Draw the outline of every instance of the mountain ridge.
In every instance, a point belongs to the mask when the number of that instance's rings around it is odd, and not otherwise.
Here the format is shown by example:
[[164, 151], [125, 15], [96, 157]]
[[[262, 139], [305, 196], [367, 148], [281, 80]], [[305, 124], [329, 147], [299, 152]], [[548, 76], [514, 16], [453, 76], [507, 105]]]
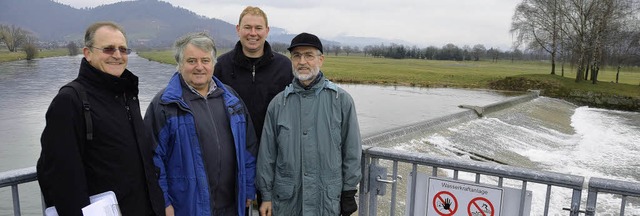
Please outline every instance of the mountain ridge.
[[[179, 6], [173, 5], [167, 2], [156, 0], [147, 0], [125, 1], [93, 7], [77, 8], [51, 0], [1, 0], [0, 5], [0, 24], [15, 25], [31, 32], [41, 41], [64, 43], [70, 41], [81, 42], [86, 27], [94, 22], [107, 20], [116, 22], [124, 27], [131, 45], [141, 47], [170, 47], [175, 39], [188, 32], [207, 31], [215, 40], [217, 45], [221, 47], [233, 47], [238, 39], [235, 29], [235, 25], [216, 18], [209, 18], [195, 13]], [[321, 38], [326, 47], [340, 45], [364, 46], [369, 45], [378, 45], [382, 43], [395, 43], [392, 41], [375, 38], [353, 37], [342, 36], [329, 39]], [[281, 43], [288, 44], [295, 34], [289, 34], [285, 29], [270, 26], [271, 30], [267, 40], [271, 43]]]

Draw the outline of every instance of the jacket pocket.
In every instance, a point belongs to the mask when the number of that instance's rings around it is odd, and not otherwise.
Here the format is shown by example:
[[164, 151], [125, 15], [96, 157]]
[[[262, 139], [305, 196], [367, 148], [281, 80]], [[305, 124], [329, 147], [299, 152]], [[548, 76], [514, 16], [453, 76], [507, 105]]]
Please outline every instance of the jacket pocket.
[[283, 182], [281, 183], [276, 183], [274, 186], [274, 196], [273, 198], [277, 200], [286, 200], [290, 199], [293, 195], [294, 189], [294, 185], [291, 183], [287, 183]]
[[333, 183], [327, 186], [326, 194], [324, 202], [324, 211], [323, 215], [338, 215], [340, 212], [340, 198], [342, 190], [342, 184], [339, 182], [335, 183]]

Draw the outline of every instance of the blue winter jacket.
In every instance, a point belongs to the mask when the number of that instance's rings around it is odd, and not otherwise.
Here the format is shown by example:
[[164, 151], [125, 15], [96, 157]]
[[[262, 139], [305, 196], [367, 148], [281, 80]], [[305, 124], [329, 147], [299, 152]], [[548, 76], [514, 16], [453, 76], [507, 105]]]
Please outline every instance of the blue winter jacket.
[[[212, 215], [208, 180], [195, 127], [194, 116], [189, 106], [182, 98], [183, 92], [179, 73], [175, 73], [166, 88], [158, 93], [151, 102], [145, 114], [145, 123], [148, 128], [152, 128], [155, 145], [154, 164], [160, 168], [159, 184], [163, 191], [165, 200], [165, 207], [173, 205], [176, 215]], [[254, 140], [247, 140], [248, 113], [241, 100], [230, 91], [218, 79], [214, 78], [217, 87], [224, 90], [223, 97], [229, 119], [235, 145], [237, 166], [237, 203], [238, 215], [245, 215], [245, 205], [247, 199], [254, 199], [256, 191], [254, 181], [257, 148]]]

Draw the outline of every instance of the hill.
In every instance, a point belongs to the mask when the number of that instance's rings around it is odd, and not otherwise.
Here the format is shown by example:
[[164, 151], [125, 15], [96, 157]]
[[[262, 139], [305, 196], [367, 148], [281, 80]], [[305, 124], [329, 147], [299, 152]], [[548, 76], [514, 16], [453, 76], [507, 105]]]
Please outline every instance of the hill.
[[168, 46], [178, 37], [188, 32], [201, 31], [208, 31], [220, 46], [228, 46], [235, 44], [237, 38], [234, 25], [218, 19], [214, 19], [199, 15], [186, 9], [172, 5], [168, 3], [156, 0], [125, 1], [112, 4], [98, 6], [94, 8], [86, 8], [78, 9], [49, 0], [1, 0], [0, 5], [0, 24], [14, 24], [32, 32], [42, 41], [81, 41], [85, 28], [93, 22], [105, 20], [117, 22], [125, 28], [128, 37], [133, 45], [156, 46]]
[[[176, 38], [188, 32], [207, 31], [213, 36], [218, 46], [223, 47], [231, 47], [237, 42], [237, 36], [235, 30], [235, 25], [222, 20], [200, 15], [181, 7], [157, 0], [147, 0], [125, 1], [97, 6], [92, 8], [84, 8], [78, 9], [71, 6], [59, 3], [54, 0], [0, 0], [0, 24], [15, 25], [34, 33], [39, 40], [45, 42], [57, 42], [64, 44], [69, 41], [81, 42], [85, 28], [93, 22], [107, 20], [117, 22], [125, 28], [132, 47], [169, 47]], [[393, 43], [398, 41], [390, 41], [382, 39], [341, 36], [329, 39], [321, 38], [326, 48], [335, 45], [350, 45], [355, 46], [378, 45], [382, 43]], [[289, 44], [291, 39], [299, 32], [291, 33], [281, 28], [270, 26], [269, 42]]]

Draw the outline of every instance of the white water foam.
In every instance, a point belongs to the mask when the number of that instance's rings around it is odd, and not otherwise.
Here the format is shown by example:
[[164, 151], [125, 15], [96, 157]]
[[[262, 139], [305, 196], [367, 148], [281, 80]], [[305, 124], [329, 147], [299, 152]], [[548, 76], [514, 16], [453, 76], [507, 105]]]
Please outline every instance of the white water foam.
[[[640, 113], [624, 112], [583, 107], [577, 107], [570, 117], [570, 121], [571, 133], [562, 132], [538, 123], [539, 119], [518, 112], [489, 118], [484, 118], [461, 124], [440, 132], [431, 134], [421, 140], [429, 143], [436, 149], [445, 151], [453, 147], [472, 152], [485, 154], [499, 160], [515, 166], [529, 166], [532, 162], [536, 169], [570, 174], [587, 177], [597, 177], [640, 182], [640, 162], [637, 158], [640, 153], [640, 147], [637, 142], [640, 138], [640, 127], [637, 120], [640, 119]], [[565, 215], [569, 213], [557, 207], [570, 207], [571, 191], [565, 188], [559, 191], [557, 187], [552, 193], [550, 202], [554, 208], [549, 209], [551, 215]], [[598, 194], [598, 215], [615, 215], [620, 209], [621, 201], [619, 197], [607, 194]], [[527, 189], [534, 191], [532, 215], [542, 215], [545, 197], [546, 185], [530, 184]], [[625, 210], [625, 215], [640, 215], [640, 210], [637, 203], [628, 201]], [[584, 190], [581, 210], [585, 208], [586, 200], [586, 192]], [[521, 162], [517, 155], [527, 158], [530, 162]], [[505, 186], [520, 187], [518, 183], [511, 185], [506, 182]], [[409, 145], [402, 148], [417, 150]], [[492, 182], [492, 180], [483, 178], [482, 182]], [[466, 155], [459, 158], [469, 159]]]

